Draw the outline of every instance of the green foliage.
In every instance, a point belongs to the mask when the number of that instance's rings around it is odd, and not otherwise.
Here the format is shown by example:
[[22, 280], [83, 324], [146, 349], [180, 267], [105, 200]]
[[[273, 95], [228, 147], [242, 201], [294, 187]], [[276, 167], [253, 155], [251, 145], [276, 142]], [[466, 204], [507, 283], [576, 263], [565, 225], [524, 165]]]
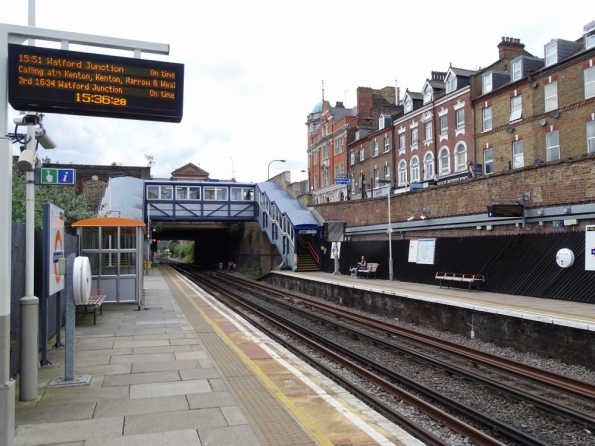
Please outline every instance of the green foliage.
[[235, 222], [237, 223], [233, 223], [229, 224], [228, 229], [229, 234], [233, 237], [236, 236], [241, 236], [244, 230], [244, 223], [242, 222]]
[[260, 266], [252, 266], [246, 270], [246, 274], [253, 277], [259, 277], [263, 274], [262, 273]]
[[183, 262], [190, 263], [194, 263], [194, 253], [195, 245], [194, 241], [190, 241], [185, 243], [180, 244], [178, 243], [174, 244], [170, 244], [170, 251], [174, 253], [175, 257], [177, 257]]
[[[65, 226], [70, 227], [74, 222], [85, 219], [96, 217], [98, 213], [88, 210], [86, 194], [77, 195], [74, 187], [64, 186], [35, 186], [35, 228], [38, 229], [42, 228], [43, 222], [43, 204], [51, 203], [65, 210]], [[13, 165], [12, 196], [12, 220], [18, 222], [24, 223], [26, 219], [26, 203], [25, 176]]]

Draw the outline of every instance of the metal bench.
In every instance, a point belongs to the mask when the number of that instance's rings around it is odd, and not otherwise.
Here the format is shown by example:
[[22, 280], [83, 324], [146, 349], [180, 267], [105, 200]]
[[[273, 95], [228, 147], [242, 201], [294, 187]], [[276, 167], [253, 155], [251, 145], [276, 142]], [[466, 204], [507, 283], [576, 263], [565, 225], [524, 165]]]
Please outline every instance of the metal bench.
[[357, 271], [357, 275], [365, 274], [368, 279], [372, 274], [376, 279], [376, 272], [379, 265], [378, 263], [367, 263], [366, 269], [360, 270]]
[[78, 325], [78, 316], [80, 315], [93, 314], [93, 325], [96, 325], [96, 312], [98, 308], [102, 316], [102, 305], [106, 297], [102, 289], [97, 289], [91, 291], [88, 303], [86, 304], [77, 304], [76, 307], [75, 321], [75, 325]]
[[479, 288], [481, 283], [485, 282], [485, 277], [480, 274], [462, 274], [456, 273], [438, 272], [434, 275], [436, 279], [439, 280], [440, 288], [442, 288], [442, 282], [446, 280], [447, 288], [451, 287], [450, 286], [450, 282], [457, 282], [464, 283], [468, 284], [469, 291], [471, 291], [473, 284], [477, 284], [477, 290], [479, 293]]

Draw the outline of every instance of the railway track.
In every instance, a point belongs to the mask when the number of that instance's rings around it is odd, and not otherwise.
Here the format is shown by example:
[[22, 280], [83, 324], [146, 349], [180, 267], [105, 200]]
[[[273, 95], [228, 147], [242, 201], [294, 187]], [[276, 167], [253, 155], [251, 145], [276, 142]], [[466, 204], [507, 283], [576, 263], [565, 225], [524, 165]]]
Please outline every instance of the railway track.
[[[576, 432], [574, 444], [587, 444], [582, 441], [592, 441], [589, 433], [595, 429], [595, 386], [479, 351], [428, 336], [318, 301], [300, 296], [233, 275], [212, 272], [198, 274], [186, 271], [203, 287], [225, 299], [231, 307], [241, 308], [250, 315], [250, 319], [295, 350], [296, 342], [315, 353], [307, 359], [375, 408], [430, 444], [447, 444], [416, 424], [407, 420], [391, 407], [390, 401], [403, 401], [445, 426], [478, 444], [523, 444], [536, 445], [573, 443], [546, 437], [533, 426], [517, 425], [505, 417], [499, 417], [457, 396], [450, 395], [449, 384], [435, 386], [396, 370], [403, 359], [416, 363], [424, 375], [435, 376], [434, 380], [451, 382], [450, 376], [464, 382], [466, 387], [480, 386], [492, 392], [494, 401], [504, 405], [502, 401], [507, 399], [531, 413], [530, 417], [543, 417], [545, 424], [553, 425], [553, 419], [563, 426], [555, 430], [564, 430], [563, 438], [568, 438], [568, 431]], [[382, 398], [376, 398], [343, 377], [337, 376], [336, 367], [330, 367], [316, 357], [324, 357], [382, 390]], [[350, 344], [341, 338], [352, 339]], [[314, 325], [324, 329], [312, 329]]]

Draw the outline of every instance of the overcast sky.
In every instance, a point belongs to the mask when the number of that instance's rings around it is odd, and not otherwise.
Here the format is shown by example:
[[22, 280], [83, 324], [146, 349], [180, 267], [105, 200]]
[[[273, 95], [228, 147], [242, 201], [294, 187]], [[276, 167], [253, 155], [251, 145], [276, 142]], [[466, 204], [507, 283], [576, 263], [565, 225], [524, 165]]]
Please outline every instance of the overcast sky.
[[[51, 151], [40, 149], [40, 155], [61, 163], [147, 165], [145, 154], [153, 156], [156, 163], [152, 170], [154, 178], [169, 178], [172, 171], [191, 162], [210, 173], [211, 178], [255, 182], [266, 181], [269, 161], [285, 158], [286, 163], [273, 163], [270, 167], [271, 176], [289, 169], [292, 181], [304, 180], [307, 167], [306, 117], [322, 98], [322, 80], [325, 86], [324, 97], [332, 103], [343, 101], [348, 108], [355, 106], [355, 95], [358, 85], [378, 89], [398, 83], [402, 93], [406, 90], [419, 91], [432, 71], [446, 71], [451, 63], [456, 67], [474, 70], [497, 60], [497, 45], [503, 36], [519, 38], [533, 56], [543, 57], [543, 45], [556, 37], [574, 41], [582, 35], [583, 26], [595, 19], [595, 14], [587, 16], [586, 0], [566, 0], [560, 5], [504, 0], [484, 3], [472, 1], [340, 0], [167, 0], [104, 0], [97, 2], [78, 0], [36, 0], [36, 27], [170, 44], [170, 56], [142, 55], [147, 59], [158, 59], [185, 64], [184, 117], [180, 124], [48, 114], [43, 122], [49, 134], [59, 148]], [[27, 26], [27, 0], [0, 0], [0, 22]], [[87, 47], [71, 46], [72, 50], [94, 52]], [[38, 41], [38, 46], [58, 46]], [[9, 109], [9, 123], [16, 112]], [[118, 51], [119, 56], [133, 56]]]

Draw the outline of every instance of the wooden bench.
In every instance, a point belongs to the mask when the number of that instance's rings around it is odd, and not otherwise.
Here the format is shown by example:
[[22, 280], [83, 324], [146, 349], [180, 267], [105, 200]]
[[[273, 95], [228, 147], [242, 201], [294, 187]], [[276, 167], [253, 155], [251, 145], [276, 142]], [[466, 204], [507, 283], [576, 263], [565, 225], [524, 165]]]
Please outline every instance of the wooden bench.
[[358, 269], [357, 272], [357, 276], [364, 275], [364, 273], [368, 279], [372, 274], [376, 279], [376, 272], [380, 264], [376, 263], [367, 263], [367, 265], [365, 269]]
[[477, 284], [477, 290], [479, 293], [479, 288], [481, 283], [485, 282], [485, 277], [480, 274], [461, 274], [457, 273], [437, 272], [434, 277], [440, 282], [440, 288], [442, 288], [442, 282], [446, 280], [447, 288], [451, 287], [450, 286], [450, 282], [458, 282], [467, 284], [470, 292], [473, 284]]
[[86, 304], [76, 304], [75, 325], [78, 325], [78, 316], [80, 315], [93, 314], [93, 324], [96, 325], [96, 312], [98, 308], [102, 316], [102, 305], [106, 297], [102, 289], [97, 289], [91, 291], [88, 303]]

